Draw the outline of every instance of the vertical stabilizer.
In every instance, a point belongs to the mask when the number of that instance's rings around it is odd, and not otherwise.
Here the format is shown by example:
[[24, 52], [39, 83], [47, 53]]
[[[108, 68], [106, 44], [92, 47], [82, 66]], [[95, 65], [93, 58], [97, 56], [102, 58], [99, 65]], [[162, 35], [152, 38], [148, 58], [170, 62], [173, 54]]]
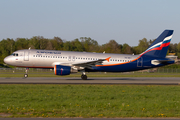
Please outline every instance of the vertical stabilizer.
[[156, 57], [165, 58], [168, 50], [171, 39], [172, 38], [173, 30], [165, 30], [150, 46], [146, 51], [141, 54], [141, 56], [151, 56]]

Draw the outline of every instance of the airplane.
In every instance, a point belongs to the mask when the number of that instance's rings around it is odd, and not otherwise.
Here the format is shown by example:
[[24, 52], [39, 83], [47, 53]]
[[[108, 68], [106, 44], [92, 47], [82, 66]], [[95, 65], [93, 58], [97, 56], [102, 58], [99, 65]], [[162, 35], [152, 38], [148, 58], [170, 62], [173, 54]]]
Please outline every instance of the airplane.
[[47, 50], [31, 49], [19, 50], [14, 52], [9, 56], [7, 56], [4, 60], [5, 63], [13, 66], [20, 67], [24, 67], [27, 69], [25, 75], [24, 73], [24, 77], [26, 78], [28, 77], [28, 68], [45, 68], [54, 69], [54, 71], [55, 75], [59, 75], [61, 76], [65, 75], [69, 75], [72, 73], [82, 72], [81, 79], [86, 80], [87, 78], [86, 72], [125, 72], [134, 71], [153, 68], [171, 64], [175, 63], [173, 59], [166, 58], [166, 56], [171, 39], [172, 38], [173, 30], [164, 30], [160, 36], [151, 44], [147, 50], [142, 53], [138, 55], [122, 54], [112, 54], [103, 52], [103, 53], [80, 52], [69, 51], [65, 51]]

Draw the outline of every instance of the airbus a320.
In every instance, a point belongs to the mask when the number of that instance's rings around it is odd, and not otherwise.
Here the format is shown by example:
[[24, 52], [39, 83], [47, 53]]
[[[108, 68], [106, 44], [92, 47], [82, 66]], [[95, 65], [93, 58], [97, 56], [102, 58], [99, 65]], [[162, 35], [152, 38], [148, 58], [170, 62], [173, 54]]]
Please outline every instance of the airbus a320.
[[[86, 72], [99, 72], [97, 71], [106, 72], [123, 72], [134, 71], [153, 68], [171, 64], [175, 63], [173, 59], [166, 58], [166, 56], [170, 42], [172, 38], [173, 30], [165, 30], [149, 47], [147, 50], [142, 53], [138, 55], [120, 54], [101, 53], [81, 52], [64, 51], [46, 50], [39, 50], [31, 49], [19, 50], [14, 52], [9, 56], [7, 56], [4, 60], [5, 63], [11, 65], [19, 67], [32, 68], [47, 68], [54, 69], [54, 71], [55, 75], [59, 75], [61, 76], [65, 75], [69, 75], [72, 73], [82, 72], [81, 78], [86, 81], [87, 77]], [[24, 74], [25, 79], [28, 75], [28, 73]]]

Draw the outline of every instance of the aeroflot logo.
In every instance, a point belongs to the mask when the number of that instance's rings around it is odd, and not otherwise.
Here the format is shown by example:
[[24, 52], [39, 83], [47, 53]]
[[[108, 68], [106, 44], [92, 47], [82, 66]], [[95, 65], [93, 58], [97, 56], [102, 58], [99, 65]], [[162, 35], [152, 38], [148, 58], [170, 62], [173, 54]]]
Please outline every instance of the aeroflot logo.
[[41, 53], [52, 54], [61, 54], [61, 52], [54, 52], [42, 51], [37, 51], [37, 53]]

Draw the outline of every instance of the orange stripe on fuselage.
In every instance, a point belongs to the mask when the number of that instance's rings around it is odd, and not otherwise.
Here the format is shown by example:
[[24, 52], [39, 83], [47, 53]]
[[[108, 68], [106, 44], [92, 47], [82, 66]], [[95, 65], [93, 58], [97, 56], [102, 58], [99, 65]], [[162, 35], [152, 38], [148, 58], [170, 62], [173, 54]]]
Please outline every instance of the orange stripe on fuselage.
[[[161, 44], [161, 46], [156, 48], [151, 49], [147, 51], [142, 54], [137, 58], [133, 60], [132, 60], [129, 62], [120, 63], [114, 64], [100, 65], [96, 65], [96, 67], [107, 66], [113, 66], [125, 64], [136, 61], [138, 59], [143, 55], [148, 52], [155, 50], [162, 50], [163, 47], [165, 47], [169, 46], [170, 42], [168, 43]], [[109, 58], [110, 58], [110, 57], [109, 56]]]
[[112, 64], [100, 65], [96, 65], [96, 67], [107, 66], [113, 66], [125, 64], [135, 61], [141, 57], [139, 57], [135, 59], [130, 61], [131, 62], [126, 62], [122, 63]]

